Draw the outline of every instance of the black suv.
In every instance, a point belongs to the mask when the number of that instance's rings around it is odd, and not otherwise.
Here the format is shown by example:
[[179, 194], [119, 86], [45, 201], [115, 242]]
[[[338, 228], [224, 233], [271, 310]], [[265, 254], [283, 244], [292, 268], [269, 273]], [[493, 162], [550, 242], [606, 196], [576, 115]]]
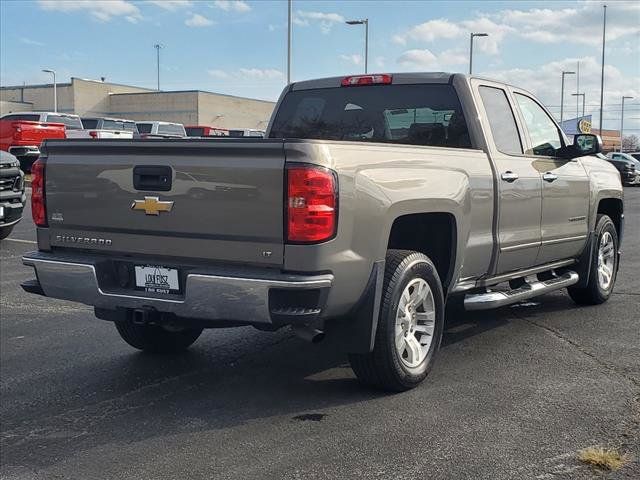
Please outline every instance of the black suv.
[[4, 151], [0, 151], [0, 240], [4, 239], [9, 236], [14, 227], [21, 219], [24, 206], [26, 199], [24, 181], [24, 174], [20, 169], [20, 164], [16, 157]]
[[627, 154], [614, 152], [608, 154], [604, 159], [608, 161], [619, 171], [623, 185], [629, 186], [630, 185], [640, 185], [640, 162], [634, 158]]

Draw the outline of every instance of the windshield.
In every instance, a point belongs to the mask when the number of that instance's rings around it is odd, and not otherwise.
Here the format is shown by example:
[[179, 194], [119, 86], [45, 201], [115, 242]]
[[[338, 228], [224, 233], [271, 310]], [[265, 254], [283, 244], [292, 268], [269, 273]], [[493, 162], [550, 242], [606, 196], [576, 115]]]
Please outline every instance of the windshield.
[[380, 142], [416, 145], [472, 148], [467, 126], [457, 94], [450, 84], [419, 84], [415, 85], [382, 85], [362, 87], [348, 87], [294, 91], [286, 95], [278, 111], [270, 134], [270, 138], [291, 138]]

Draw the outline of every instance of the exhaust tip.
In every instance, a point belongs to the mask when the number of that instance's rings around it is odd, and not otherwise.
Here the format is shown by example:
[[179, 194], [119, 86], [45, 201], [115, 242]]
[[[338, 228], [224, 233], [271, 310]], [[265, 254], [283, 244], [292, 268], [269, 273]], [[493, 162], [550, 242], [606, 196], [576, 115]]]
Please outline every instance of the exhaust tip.
[[292, 327], [295, 334], [300, 338], [311, 343], [316, 344], [320, 342], [324, 339], [325, 335], [324, 331], [322, 331], [316, 328], [305, 325], [295, 326]]

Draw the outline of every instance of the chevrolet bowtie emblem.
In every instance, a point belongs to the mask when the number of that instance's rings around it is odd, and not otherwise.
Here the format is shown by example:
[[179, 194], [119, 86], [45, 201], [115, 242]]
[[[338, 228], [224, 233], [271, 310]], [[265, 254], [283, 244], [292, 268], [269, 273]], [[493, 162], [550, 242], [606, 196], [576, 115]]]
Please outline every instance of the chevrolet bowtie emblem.
[[159, 215], [160, 212], [171, 212], [174, 202], [172, 201], [160, 201], [158, 197], [153, 197], [147, 196], [142, 200], [135, 200], [131, 205], [131, 209], [136, 210], [144, 210], [146, 215]]

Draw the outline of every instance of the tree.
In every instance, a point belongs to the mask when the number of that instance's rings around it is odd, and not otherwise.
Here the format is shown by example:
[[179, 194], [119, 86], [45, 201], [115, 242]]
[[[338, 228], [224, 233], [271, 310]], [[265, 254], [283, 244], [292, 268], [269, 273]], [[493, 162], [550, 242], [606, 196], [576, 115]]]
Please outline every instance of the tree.
[[637, 135], [625, 135], [622, 140], [622, 151], [631, 152], [635, 151], [640, 150], [640, 140]]

